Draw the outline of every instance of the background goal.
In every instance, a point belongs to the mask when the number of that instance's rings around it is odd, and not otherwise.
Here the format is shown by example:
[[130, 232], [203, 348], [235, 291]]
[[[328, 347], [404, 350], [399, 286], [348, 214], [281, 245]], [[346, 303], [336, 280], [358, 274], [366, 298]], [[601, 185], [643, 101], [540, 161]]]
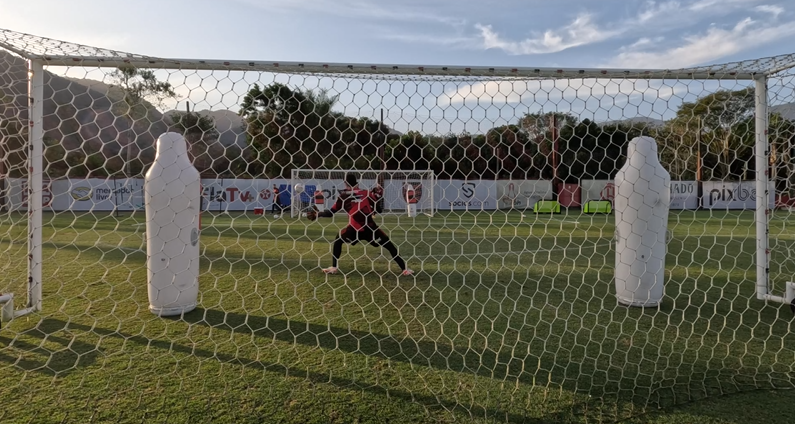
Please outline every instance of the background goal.
[[[0, 422], [260, 422], [439, 422], [615, 421], [700, 399], [764, 388], [791, 388], [795, 348], [790, 307], [795, 260], [791, 213], [795, 174], [792, 158], [795, 135], [795, 55], [676, 70], [430, 66], [156, 58], [0, 30], [0, 379]], [[200, 273], [197, 307], [179, 317], [159, 317], [149, 312], [143, 178], [155, 158], [154, 140], [169, 130], [183, 134], [201, 181]], [[640, 136], [652, 137], [671, 180], [663, 300], [654, 309], [619, 306], [615, 286], [615, 176], [625, 163], [628, 142]], [[296, 182], [328, 189], [327, 206], [344, 172], [359, 172], [366, 184], [381, 179], [388, 193], [380, 223], [415, 274], [401, 277], [387, 252], [366, 244], [343, 247], [339, 275], [327, 276], [333, 238], [348, 221], [343, 216], [309, 223], [293, 202], [277, 219], [274, 186], [287, 201]], [[422, 185], [421, 214], [409, 219], [401, 202], [402, 184], [410, 181]]]
[[[344, 180], [346, 173], [352, 173], [357, 177], [360, 187], [364, 189], [369, 189], [379, 184], [384, 190], [383, 200], [378, 206], [380, 214], [407, 214], [406, 189], [411, 186], [419, 198], [417, 204], [417, 212], [433, 217], [434, 213], [435, 197], [434, 174], [432, 170], [407, 171], [397, 170], [376, 171], [372, 170], [335, 170], [313, 169], [292, 169], [290, 184], [286, 189], [291, 190], [291, 217], [298, 217], [308, 206], [316, 204], [315, 192], [319, 189], [322, 195], [322, 206], [328, 208], [333, 206], [339, 191], [345, 188]], [[302, 184], [305, 189], [302, 193], [295, 192], [294, 188], [298, 184]]]

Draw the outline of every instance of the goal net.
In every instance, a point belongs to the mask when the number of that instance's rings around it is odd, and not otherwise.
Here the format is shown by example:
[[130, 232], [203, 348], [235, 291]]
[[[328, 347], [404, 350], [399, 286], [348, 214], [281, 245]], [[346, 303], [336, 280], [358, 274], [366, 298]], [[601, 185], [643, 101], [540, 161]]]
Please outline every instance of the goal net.
[[[376, 171], [372, 170], [349, 170], [295, 169], [291, 172], [291, 180], [287, 190], [291, 190], [291, 216], [296, 217], [311, 207], [315, 207], [321, 210], [325, 208], [331, 208], [334, 204], [340, 191], [345, 189], [345, 175], [350, 174], [356, 177], [360, 188], [367, 190], [380, 186], [383, 190], [382, 200], [377, 206], [377, 213], [390, 215], [401, 214], [407, 214], [407, 190], [411, 190], [416, 200], [417, 213], [434, 216], [434, 173], [430, 170], [405, 171], [397, 170]], [[296, 191], [295, 187], [304, 188], [300, 193]]]
[[[789, 303], [795, 295], [794, 209], [795, 59], [789, 55], [681, 69], [620, 69], [393, 65], [158, 58], [0, 30], [0, 400], [0, 422], [490, 422], [623, 421], [687, 402], [764, 388], [794, 388], [795, 341]], [[386, 192], [376, 221], [382, 232], [361, 232], [336, 243], [346, 219], [305, 219], [302, 211], [318, 202], [328, 209], [350, 171], [365, 189], [381, 183]], [[415, 190], [417, 216], [407, 213], [408, 185]], [[648, 302], [629, 307], [644, 292]]]

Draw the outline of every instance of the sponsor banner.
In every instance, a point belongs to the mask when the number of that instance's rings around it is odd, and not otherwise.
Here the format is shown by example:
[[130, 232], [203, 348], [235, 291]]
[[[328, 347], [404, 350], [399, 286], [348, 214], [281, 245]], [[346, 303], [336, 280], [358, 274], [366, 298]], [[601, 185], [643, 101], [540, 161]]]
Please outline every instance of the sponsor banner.
[[[437, 210], [493, 210], [499, 208], [530, 208], [538, 199], [552, 199], [551, 182], [530, 180], [481, 181], [477, 180], [436, 180], [434, 190], [421, 184], [428, 181], [407, 181], [414, 184], [420, 198], [418, 208], [429, 209], [431, 201], [436, 201]], [[43, 197], [45, 210], [104, 211], [118, 210], [122, 211], [143, 210], [143, 179], [114, 179], [90, 178], [86, 179], [63, 179], [43, 182]], [[283, 206], [290, 206], [292, 188], [289, 179], [258, 180], [242, 179], [202, 179], [202, 209], [216, 211], [252, 211], [256, 206], [270, 210], [273, 204], [273, 184], [278, 185]], [[754, 181], [740, 182], [703, 182], [703, 207], [711, 209], [755, 209], [756, 185]], [[671, 181], [671, 209], [697, 209], [699, 201], [696, 181]], [[320, 186], [328, 208], [332, 205], [344, 184], [342, 180], [305, 181], [305, 192], [301, 194], [301, 202], [312, 203], [315, 187]], [[614, 200], [615, 188], [612, 180], [581, 180], [582, 200]], [[26, 211], [28, 196], [27, 179], [7, 179], [6, 197], [9, 210]], [[405, 194], [406, 181], [388, 180], [385, 187], [385, 209], [390, 210], [406, 210]], [[768, 206], [774, 208], [775, 192], [771, 181]], [[376, 181], [363, 180], [360, 185], [366, 189], [375, 185]]]
[[[62, 211], [66, 210], [81, 211], [127, 211], [144, 209], [144, 179], [70, 179], [56, 180], [45, 184], [44, 199], [46, 206], [48, 198], [52, 200], [46, 210]], [[202, 210], [225, 211], [244, 211], [259, 207], [270, 209], [273, 203], [273, 184], [279, 185], [286, 201], [284, 204], [289, 205], [288, 180], [212, 179], [202, 179]], [[27, 179], [9, 179], [8, 202], [11, 210], [27, 210]]]
[[615, 196], [615, 186], [613, 180], [580, 180], [581, 190], [581, 201], [583, 204], [588, 201], [597, 200], [608, 200], [612, 202]]
[[437, 204], [439, 211], [452, 210], [466, 210], [470, 211], [485, 210], [493, 210], [497, 208], [497, 181], [465, 180], [437, 180], [437, 193], [439, 193], [439, 200]]
[[535, 180], [496, 180], [497, 196], [497, 207], [500, 209], [531, 209], [538, 200], [553, 200], [553, 191], [551, 181]]
[[[290, 181], [286, 179], [201, 179], [202, 191], [202, 211], [251, 211], [255, 208], [264, 208], [266, 212], [271, 210], [274, 202], [273, 186], [276, 185], [279, 191], [279, 197], [285, 207], [290, 205], [290, 193], [294, 190], [290, 187]], [[314, 187], [307, 184], [305, 189], [314, 191]], [[308, 203], [309, 196], [303, 195]]]
[[[672, 181], [670, 189], [671, 199], [670, 209], [698, 209], [698, 186], [696, 181]], [[616, 189], [613, 180], [581, 180], [583, 202], [590, 200], [608, 200], [612, 202], [615, 197]]]
[[122, 211], [143, 210], [144, 205], [143, 198], [143, 179], [119, 179], [91, 178], [78, 180], [76, 179], [56, 180], [52, 184], [54, 194], [52, 206], [52, 210], [95, 211], [107, 211], [118, 210]]
[[[315, 203], [314, 192], [319, 188], [323, 196], [323, 201], [326, 208], [331, 208], [336, 201], [340, 191], [345, 188], [345, 183], [342, 178], [328, 179], [300, 178], [300, 183], [304, 185], [304, 191], [300, 194], [299, 199], [302, 204]], [[290, 180], [288, 179], [283, 182], [284, 186], [279, 186], [281, 203], [288, 208], [292, 202], [292, 194], [295, 188], [290, 185]], [[360, 188], [367, 190], [373, 187], [377, 184], [377, 180], [373, 179], [360, 179], [358, 182]], [[399, 192], [392, 193], [393, 203], [399, 201], [400, 196]], [[390, 191], [388, 181], [385, 188], [385, 199]], [[405, 200], [401, 209], [405, 210]], [[394, 189], [399, 191], [399, 185]]]
[[[414, 179], [403, 180], [399, 179], [385, 179], [384, 184], [384, 210], [391, 211], [407, 211], [406, 190], [409, 184], [414, 188], [418, 201], [417, 206], [418, 210], [430, 210], [433, 200], [433, 188], [427, 185], [432, 183], [428, 180]], [[337, 199], [339, 192], [345, 188], [345, 183], [343, 179], [320, 179], [302, 178], [301, 182], [305, 185], [305, 191], [300, 196], [302, 203], [314, 202], [313, 193], [318, 186], [324, 198], [324, 203], [327, 208], [331, 207]], [[360, 189], [369, 190], [377, 184], [377, 179], [362, 179], [358, 181]], [[290, 205], [290, 196], [283, 200], [283, 204]], [[292, 188], [288, 189], [292, 192]]]
[[[116, 209], [117, 204], [119, 210], [143, 209], [143, 203], [142, 180], [132, 179], [110, 179], [95, 178], [91, 179], [65, 179], [43, 182], [43, 204], [45, 210], [61, 211], [65, 210], [86, 211], [96, 210], [101, 211], [108, 211]], [[28, 198], [27, 179], [8, 179], [9, 186], [8, 203], [11, 210], [28, 210]]]
[[[756, 205], [756, 181], [744, 181], [742, 182], [703, 182], [703, 207], [707, 209], [755, 209]], [[769, 185], [768, 207], [774, 208], [775, 204], [775, 187], [774, 182], [770, 182]]]
[[417, 208], [418, 211], [426, 210], [430, 210], [433, 202], [434, 187], [430, 186], [431, 181], [427, 179], [423, 180], [418, 179], [396, 180], [388, 180], [384, 182], [384, 209], [391, 211], [406, 211], [408, 206], [406, 199], [406, 191], [409, 185], [414, 189]]
[[670, 190], [671, 194], [671, 198], [670, 209], [677, 210], [694, 210], [698, 208], [699, 201], [698, 192], [698, 183], [695, 181], [671, 181], [671, 186]]
[[[29, 195], [28, 184], [28, 180], [19, 178], [8, 178], [6, 181], [6, 195], [7, 197], [5, 201], [10, 211], [28, 211], [28, 199]], [[52, 181], [44, 179], [42, 186], [42, 202], [44, 210], [52, 210], [53, 190]]]

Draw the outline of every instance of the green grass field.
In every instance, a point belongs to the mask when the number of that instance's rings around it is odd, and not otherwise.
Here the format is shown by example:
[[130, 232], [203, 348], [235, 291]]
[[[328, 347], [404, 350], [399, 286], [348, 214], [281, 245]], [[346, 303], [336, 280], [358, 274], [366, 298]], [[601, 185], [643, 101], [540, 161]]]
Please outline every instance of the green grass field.
[[[361, 245], [343, 248], [342, 275], [325, 276], [319, 268], [330, 264], [330, 244], [346, 217], [317, 222], [246, 215], [203, 215], [200, 307], [182, 318], [159, 318], [148, 312], [143, 216], [60, 213], [44, 215], [44, 311], [13, 320], [0, 330], [0, 423], [216, 423], [588, 422], [677, 423], [790, 422], [786, 414], [795, 396], [792, 389], [795, 343], [789, 306], [756, 301], [753, 212], [671, 212], [669, 228], [674, 235], [668, 247], [666, 296], [662, 307], [644, 310], [619, 306], [614, 298], [613, 216], [574, 213], [522, 217], [519, 213], [440, 213], [433, 218], [379, 217], [416, 275], [398, 278], [398, 269], [380, 249]], [[6, 214], [0, 220], [0, 292], [13, 291], [20, 308], [25, 299], [27, 226], [25, 215]], [[788, 234], [786, 218], [772, 217], [772, 276], [779, 290], [795, 271], [795, 234]]]

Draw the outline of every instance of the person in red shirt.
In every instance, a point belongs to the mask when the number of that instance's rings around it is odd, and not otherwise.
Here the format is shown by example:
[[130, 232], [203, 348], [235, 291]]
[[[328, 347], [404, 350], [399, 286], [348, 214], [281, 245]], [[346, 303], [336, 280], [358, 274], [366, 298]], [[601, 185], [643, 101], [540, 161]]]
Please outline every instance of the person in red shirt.
[[328, 274], [335, 274], [339, 271], [337, 267], [343, 244], [347, 243], [353, 246], [361, 241], [367, 242], [376, 247], [382, 246], [391, 254], [393, 259], [402, 270], [401, 275], [412, 275], [413, 271], [407, 268], [405, 261], [400, 257], [397, 248], [384, 231], [378, 227], [373, 218], [376, 204], [383, 196], [383, 190], [379, 185], [370, 190], [360, 189], [355, 175], [348, 173], [345, 177], [346, 188], [341, 191], [334, 205], [329, 209], [318, 213], [316, 217], [332, 217], [334, 213], [343, 210], [347, 212], [349, 217], [349, 223], [337, 236], [333, 243], [332, 254], [332, 266], [322, 270]]

